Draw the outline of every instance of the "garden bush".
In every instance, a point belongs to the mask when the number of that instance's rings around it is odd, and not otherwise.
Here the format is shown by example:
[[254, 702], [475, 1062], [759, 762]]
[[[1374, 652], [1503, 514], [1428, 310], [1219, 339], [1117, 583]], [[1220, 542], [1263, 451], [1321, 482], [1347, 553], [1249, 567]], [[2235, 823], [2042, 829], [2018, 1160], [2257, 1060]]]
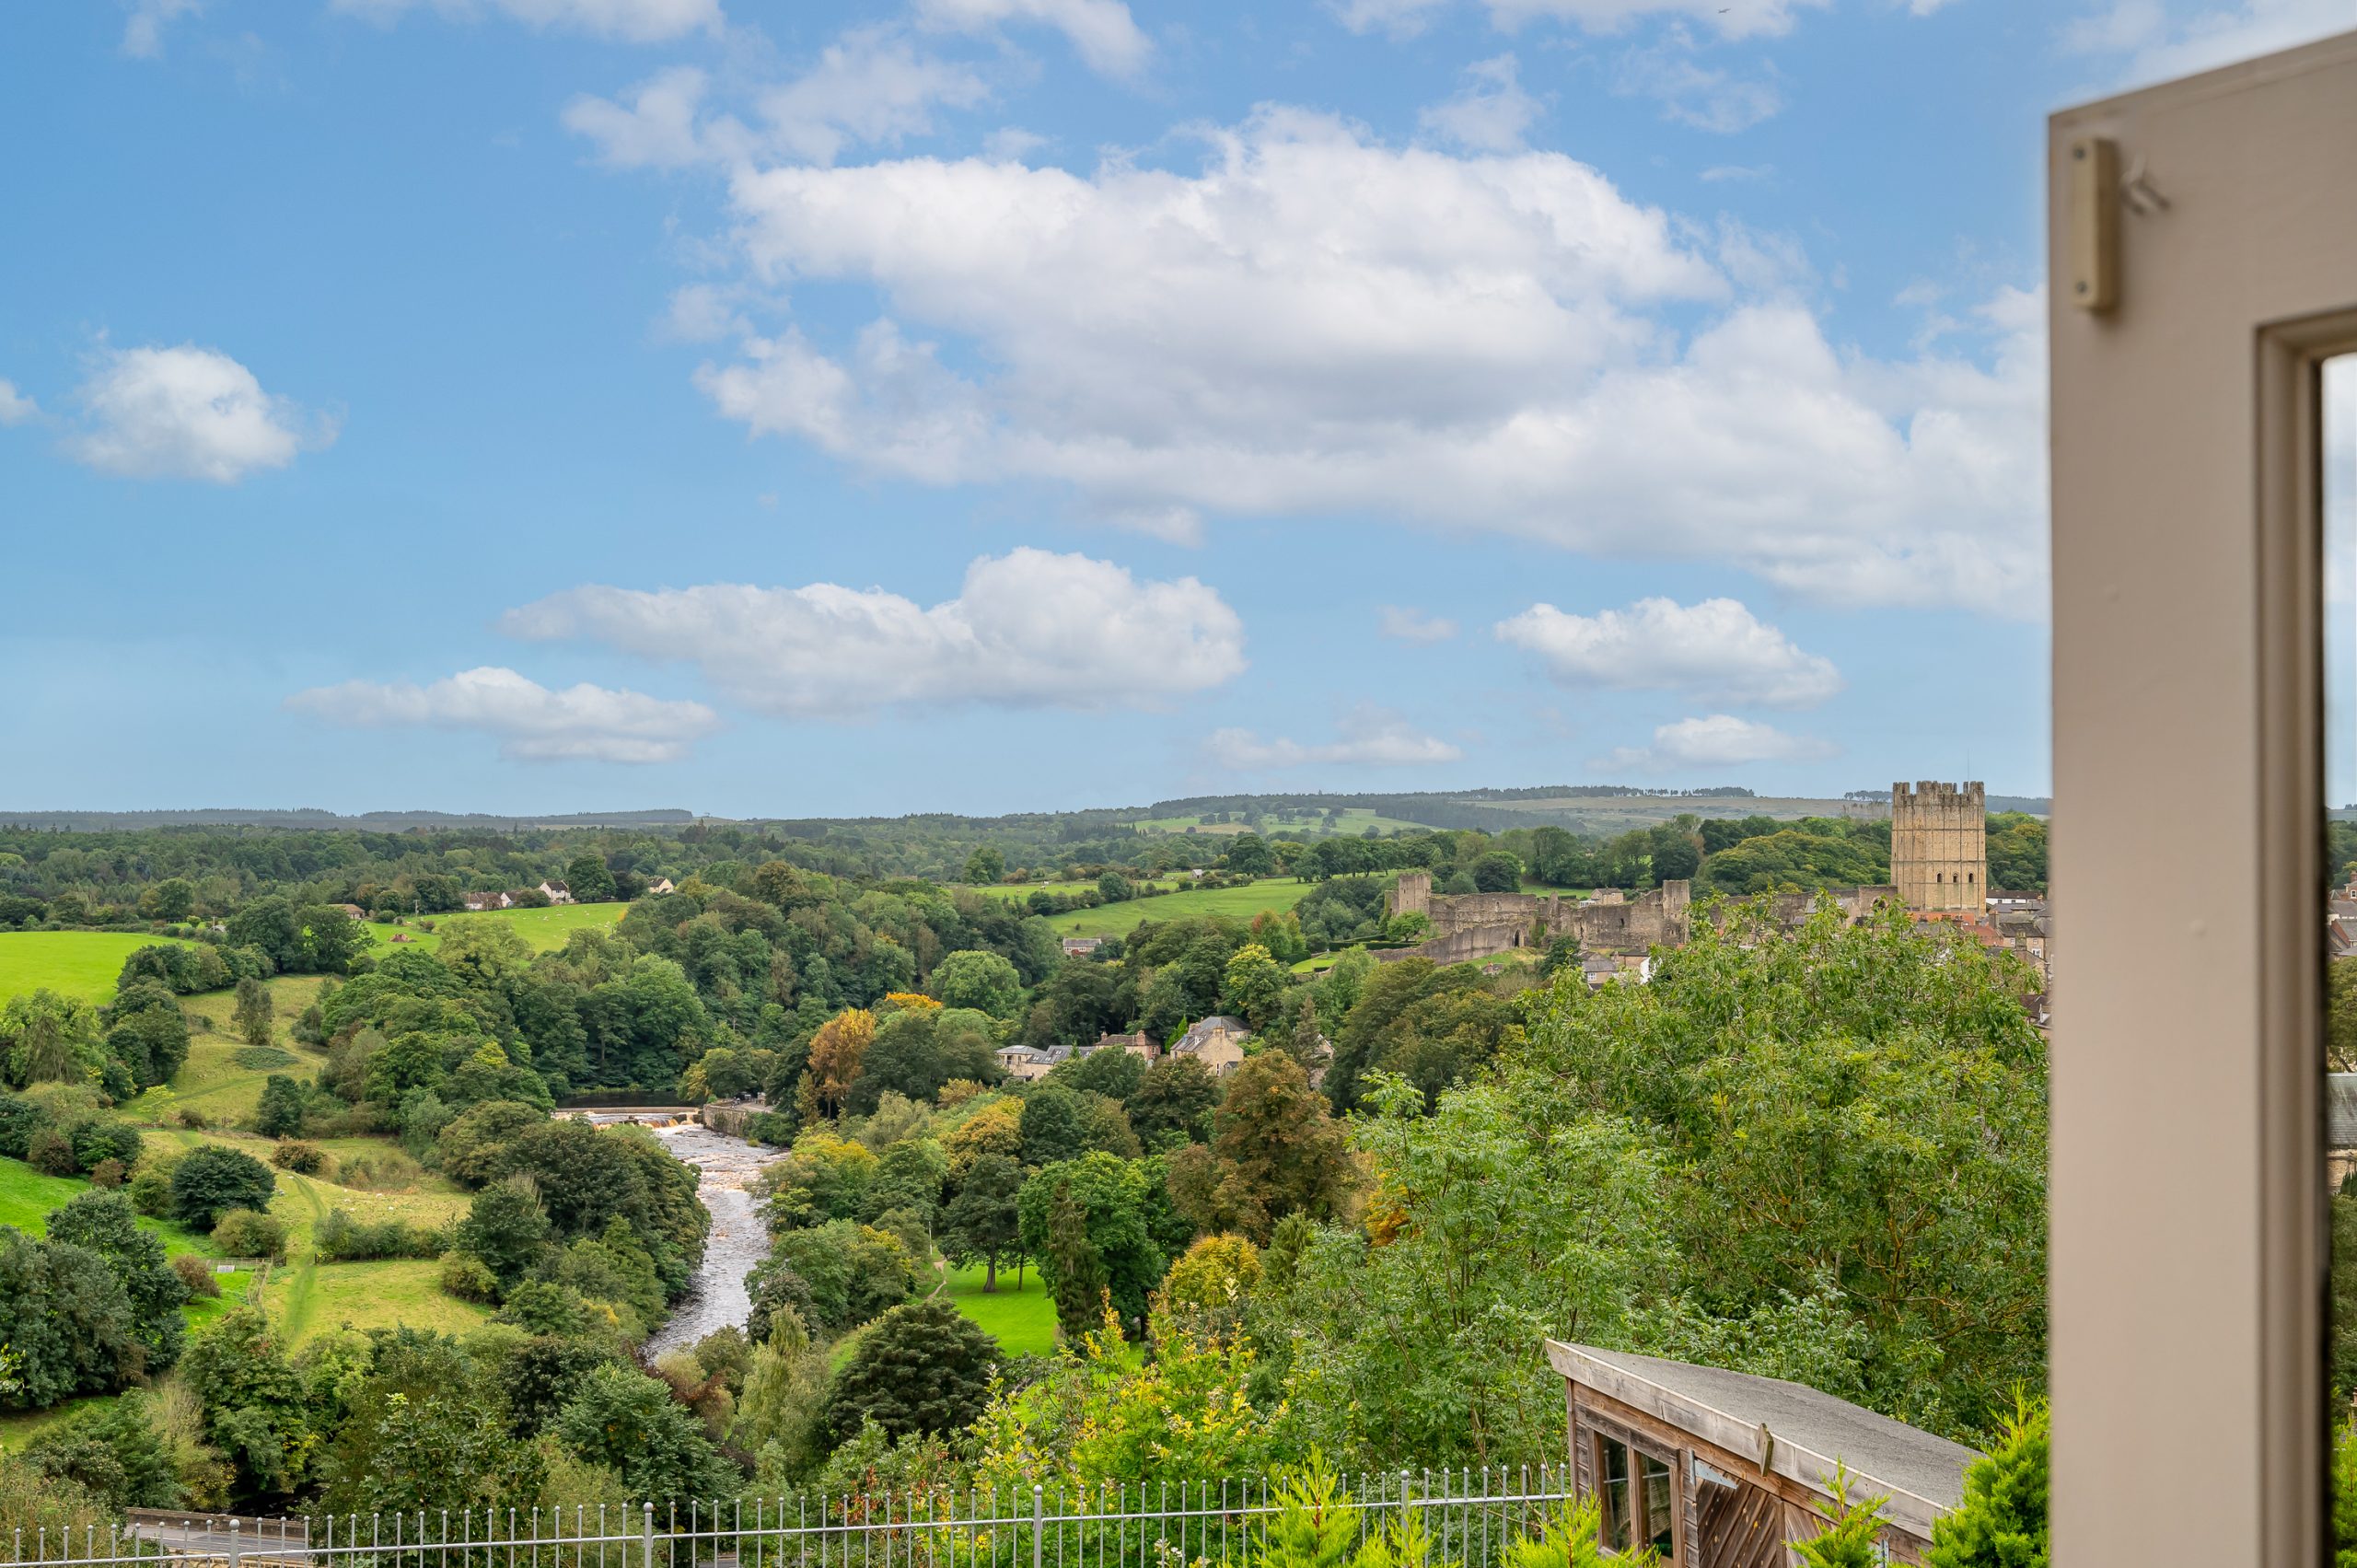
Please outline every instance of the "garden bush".
[[52, 1176], [69, 1176], [75, 1172], [75, 1163], [71, 1144], [66, 1135], [53, 1128], [44, 1127], [33, 1133], [29, 1139], [26, 1159], [37, 1170]]
[[325, 1167], [326, 1156], [316, 1144], [297, 1139], [283, 1139], [278, 1144], [271, 1156], [271, 1163], [278, 1167], [307, 1175], [318, 1174]]
[[171, 1267], [193, 1297], [218, 1298], [222, 1293], [212, 1261], [188, 1253], [170, 1259]]
[[234, 1257], [280, 1260], [285, 1255], [286, 1225], [270, 1214], [249, 1209], [232, 1209], [221, 1214], [212, 1232], [213, 1238], [225, 1253]]

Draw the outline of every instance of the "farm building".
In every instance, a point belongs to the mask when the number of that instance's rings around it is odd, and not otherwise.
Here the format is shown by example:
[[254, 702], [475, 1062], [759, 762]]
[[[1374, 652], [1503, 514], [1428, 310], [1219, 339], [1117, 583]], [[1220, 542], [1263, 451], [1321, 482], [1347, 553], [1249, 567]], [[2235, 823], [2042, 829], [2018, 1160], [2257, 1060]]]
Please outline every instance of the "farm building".
[[1813, 1538], [1826, 1522], [1819, 1506], [1834, 1498], [1836, 1466], [1847, 1469], [1851, 1500], [1883, 1496], [1881, 1546], [1891, 1562], [1922, 1563], [1935, 1519], [1959, 1504], [1965, 1469], [1980, 1456], [1973, 1450], [1793, 1382], [1656, 1358], [1550, 1341], [1546, 1352], [1566, 1384], [1572, 1467], [1578, 1493], [1602, 1499], [1605, 1545], [1617, 1552], [1651, 1547], [1664, 1563], [1687, 1568], [1786, 1568], [1789, 1543]]

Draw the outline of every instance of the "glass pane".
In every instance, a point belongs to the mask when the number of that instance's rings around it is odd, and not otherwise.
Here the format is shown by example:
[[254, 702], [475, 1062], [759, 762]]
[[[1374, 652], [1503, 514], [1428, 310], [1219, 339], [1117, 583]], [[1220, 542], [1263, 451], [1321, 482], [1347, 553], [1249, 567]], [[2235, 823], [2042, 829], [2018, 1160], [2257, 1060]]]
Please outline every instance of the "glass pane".
[[1605, 1543], [1615, 1550], [1626, 1548], [1631, 1540], [1629, 1500], [1630, 1458], [1626, 1446], [1609, 1438], [1598, 1439], [1598, 1487], [1602, 1501], [1602, 1533]]
[[1649, 1454], [1639, 1453], [1639, 1522], [1643, 1541], [1666, 1562], [1674, 1558], [1674, 1518], [1676, 1503], [1671, 1467]]
[[2331, 1203], [2332, 1269], [2329, 1400], [2346, 1442], [2352, 1399], [2357, 1399], [2357, 354], [2328, 361], [2322, 372], [2322, 522], [2323, 526], [2326, 854], [2327, 887], [2323, 948], [2326, 956], [2326, 1148]]

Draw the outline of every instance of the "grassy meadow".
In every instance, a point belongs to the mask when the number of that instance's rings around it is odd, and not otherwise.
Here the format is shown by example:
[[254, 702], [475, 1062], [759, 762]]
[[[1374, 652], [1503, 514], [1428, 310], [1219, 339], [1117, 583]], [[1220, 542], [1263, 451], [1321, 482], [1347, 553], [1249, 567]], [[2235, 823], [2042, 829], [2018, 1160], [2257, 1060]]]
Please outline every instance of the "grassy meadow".
[[[517, 931], [535, 953], [563, 948], [573, 931], [617, 924], [629, 906], [623, 902], [606, 902], [408, 917], [401, 923], [363, 923], [379, 955], [405, 946], [429, 951], [438, 947], [442, 935], [460, 923], [485, 922], [505, 924]], [[408, 939], [397, 943], [396, 935]], [[422, 923], [431, 923], [430, 931]]]
[[985, 1271], [980, 1264], [946, 1272], [943, 1289], [962, 1314], [993, 1335], [1008, 1353], [1047, 1354], [1053, 1349], [1057, 1313], [1036, 1268], [1026, 1267], [1018, 1292], [1015, 1270], [1001, 1270], [995, 1293], [982, 1294]]
[[1314, 884], [1296, 878], [1270, 878], [1241, 886], [1178, 892], [1149, 899], [1139, 899], [1048, 917], [1051, 928], [1060, 935], [1124, 935], [1141, 923], [1215, 915], [1245, 920], [1264, 910], [1283, 911], [1297, 904]]
[[122, 964], [136, 949], [175, 939], [130, 933], [59, 931], [0, 933], [0, 1003], [16, 994], [44, 989], [99, 1004], [112, 997]]

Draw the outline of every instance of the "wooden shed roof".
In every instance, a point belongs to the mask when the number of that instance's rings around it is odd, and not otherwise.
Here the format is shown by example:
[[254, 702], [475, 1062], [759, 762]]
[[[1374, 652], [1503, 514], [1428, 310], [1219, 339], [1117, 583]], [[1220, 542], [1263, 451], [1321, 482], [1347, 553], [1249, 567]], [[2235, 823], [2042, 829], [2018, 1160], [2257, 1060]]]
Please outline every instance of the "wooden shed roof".
[[1963, 1472], [1979, 1452], [1797, 1383], [1660, 1358], [1550, 1341], [1546, 1346], [1550, 1361], [1564, 1376], [1754, 1463], [1761, 1471], [1782, 1475], [1829, 1497], [1837, 1462], [1851, 1472], [1852, 1499], [1888, 1493], [1883, 1516], [1927, 1538], [1932, 1520], [1961, 1501]]

